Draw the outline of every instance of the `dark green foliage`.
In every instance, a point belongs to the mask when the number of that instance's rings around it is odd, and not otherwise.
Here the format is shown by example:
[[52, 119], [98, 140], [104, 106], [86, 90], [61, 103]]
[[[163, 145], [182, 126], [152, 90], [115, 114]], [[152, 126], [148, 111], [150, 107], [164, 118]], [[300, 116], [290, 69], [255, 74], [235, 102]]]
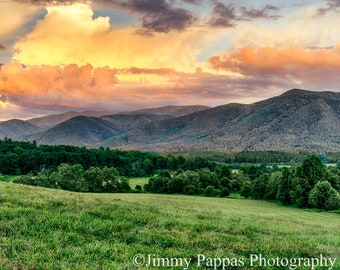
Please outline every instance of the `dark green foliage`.
[[225, 187], [221, 190], [221, 195], [219, 196], [224, 197], [228, 197], [230, 194], [230, 189], [229, 189]]
[[300, 207], [309, 207], [309, 193], [313, 188], [317, 182], [325, 180], [326, 176], [327, 176], [326, 169], [325, 165], [323, 165], [319, 157], [314, 155], [310, 155], [305, 158], [300, 166], [296, 170], [295, 177], [293, 180], [293, 184], [295, 189], [292, 193], [294, 203], [295, 203]]
[[328, 172], [327, 178], [329, 183], [331, 184], [333, 188], [339, 192], [340, 192], [340, 167], [333, 167], [329, 169]]
[[87, 192], [88, 190], [88, 184], [89, 183], [85, 182], [84, 175], [84, 168], [80, 165], [78, 164], [74, 165], [62, 164], [58, 167], [58, 173], [60, 177], [59, 180], [58, 185], [61, 189], [66, 190], [82, 192]]
[[259, 199], [260, 199], [264, 198], [267, 190], [269, 179], [269, 174], [265, 173], [258, 176], [254, 181], [253, 179], [252, 189], [250, 194], [252, 198]]
[[182, 156], [175, 157], [171, 155], [163, 156], [152, 153], [147, 153], [136, 151], [129, 151], [113, 150], [101, 148], [97, 149], [88, 149], [81, 147], [62, 145], [50, 146], [52, 145], [41, 145], [37, 146], [36, 142], [19, 142], [6, 138], [0, 141], [0, 173], [4, 174], [15, 175], [26, 174], [30, 172], [37, 173], [43, 168], [50, 169], [55, 169], [64, 162], [70, 165], [80, 164], [86, 170], [92, 167], [104, 168], [105, 166], [110, 167], [114, 167], [119, 171], [120, 175], [131, 177], [139, 177], [152, 176], [158, 171], [166, 169], [173, 170], [181, 169], [188, 170], [197, 170], [203, 168], [215, 169], [216, 164], [207, 160], [206, 158], [186, 158]]
[[[337, 189], [340, 187], [340, 171], [338, 167], [326, 168], [317, 156], [307, 156], [298, 168], [267, 168], [264, 166], [258, 166], [243, 167], [236, 173], [232, 174], [229, 168], [225, 166], [218, 166], [212, 171], [208, 169], [203, 169], [196, 171], [188, 171], [179, 170], [175, 172], [163, 171], [158, 175], [150, 178], [148, 184], [145, 185], [145, 191], [159, 193], [197, 195], [203, 195], [211, 197], [224, 197], [229, 196], [231, 192], [239, 192], [241, 196], [257, 199], [278, 200], [285, 204], [294, 204], [300, 207], [315, 207], [328, 210], [333, 209], [339, 209], [339, 197]], [[321, 181], [327, 181], [327, 187], [322, 189], [318, 186]]]
[[103, 169], [96, 167], [92, 167], [86, 170], [79, 164], [73, 165], [64, 164], [59, 165], [56, 171], [44, 169], [35, 176], [31, 174], [24, 175], [15, 180], [16, 183], [60, 189], [79, 192], [103, 192], [107, 193], [120, 192], [130, 192], [131, 190], [127, 179], [120, 176], [118, 170], [112, 167], [104, 167]]
[[84, 177], [87, 182], [89, 186], [89, 191], [97, 193], [97, 192], [101, 192], [103, 187], [102, 171], [100, 168], [96, 167], [90, 167], [89, 169], [85, 171], [84, 176]]
[[204, 189], [204, 195], [208, 197], [220, 197], [221, 195], [221, 190], [219, 189], [213, 188], [215, 187], [210, 185], [208, 186]]
[[312, 190], [309, 195], [309, 203], [314, 207], [326, 210], [335, 210], [340, 208], [340, 198], [339, 194], [331, 185], [328, 181], [321, 181], [316, 184]]
[[324, 165], [319, 157], [314, 155], [310, 155], [305, 158], [302, 163], [298, 168], [296, 173], [298, 177], [300, 177], [304, 178], [312, 185], [320, 181], [325, 178], [326, 170], [325, 165]]
[[251, 182], [249, 181], [245, 181], [242, 185], [240, 192], [241, 195], [247, 198], [251, 196], [253, 186]]
[[136, 185], [135, 188], [136, 191], [138, 192], [142, 192], [142, 186], [140, 185]]
[[145, 189], [147, 192], [175, 194], [198, 195], [204, 194], [206, 196], [215, 197], [222, 196], [222, 190], [224, 190], [222, 197], [229, 196], [230, 192], [230, 179], [231, 175], [225, 167], [224, 169], [219, 171], [220, 172], [224, 171], [228, 173], [221, 173], [217, 174], [215, 169], [213, 172], [208, 169], [203, 169], [196, 172], [188, 170], [186, 171], [180, 170], [172, 174], [167, 171], [160, 172], [160, 174], [149, 179], [149, 182], [145, 185]]
[[[313, 155], [305, 157], [300, 166], [288, 168], [283, 168], [261, 165], [242, 166], [237, 172], [232, 173], [229, 167], [225, 165], [218, 165], [210, 161], [205, 157], [163, 156], [152, 153], [144, 153], [136, 151], [125, 151], [105, 149], [87, 149], [83, 147], [38, 145], [34, 142], [16, 142], [6, 138], [0, 141], [0, 174], [18, 175], [25, 174], [11, 181], [31, 185], [82, 192], [132, 192], [128, 182], [122, 175], [133, 177], [154, 175], [145, 186], [144, 191], [155, 193], [218, 196], [225, 197], [233, 193], [239, 193], [243, 196], [258, 199], [278, 200], [285, 204], [294, 204], [300, 207], [315, 207], [328, 210], [339, 208], [339, 200], [337, 195], [340, 191], [340, 167], [327, 168], [322, 162], [326, 158]], [[243, 152], [238, 157], [246, 156], [253, 157], [256, 162], [263, 159], [255, 156], [262, 152]], [[133, 192], [141, 192], [143, 188], [140, 186], [135, 188]], [[263, 156], [267, 153], [278, 154], [275, 152], [263, 152]], [[0, 180], [5, 181], [5, 178], [0, 176]], [[329, 195], [320, 196], [324, 193]]]
[[286, 204], [289, 204], [293, 202], [291, 195], [293, 189], [293, 185], [292, 181], [293, 175], [291, 171], [287, 168], [283, 168], [282, 171], [282, 173], [278, 183], [277, 199]]

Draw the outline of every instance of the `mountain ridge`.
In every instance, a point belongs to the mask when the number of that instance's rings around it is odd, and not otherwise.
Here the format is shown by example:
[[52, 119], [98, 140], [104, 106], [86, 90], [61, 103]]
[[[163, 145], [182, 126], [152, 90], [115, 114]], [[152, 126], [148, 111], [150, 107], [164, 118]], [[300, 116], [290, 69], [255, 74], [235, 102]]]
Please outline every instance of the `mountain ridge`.
[[50, 128], [31, 133], [24, 130], [21, 139], [35, 140], [40, 144], [66, 144], [95, 147], [103, 146], [107, 147], [134, 150], [154, 151], [209, 150], [239, 151], [248, 150], [285, 150], [340, 151], [340, 93], [327, 91], [320, 92], [297, 89], [292, 89], [278, 96], [250, 104], [231, 103], [211, 108], [197, 105], [189, 106], [167, 106], [156, 108], [150, 108], [133, 111], [99, 116], [101, 117], [83, 116], [73, 117]]

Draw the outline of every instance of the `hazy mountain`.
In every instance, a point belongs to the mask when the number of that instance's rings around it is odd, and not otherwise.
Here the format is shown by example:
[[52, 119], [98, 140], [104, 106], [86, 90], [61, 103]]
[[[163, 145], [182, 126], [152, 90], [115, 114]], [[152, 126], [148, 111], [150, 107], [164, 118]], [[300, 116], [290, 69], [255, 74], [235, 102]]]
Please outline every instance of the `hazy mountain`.
[[39, 144], [58, 144], [81, 145], [86, 145], [95, 144], [104, 140], [110, 137], [115, 133], [119, 133], [119, 129], [105, 120], [96, 117], [80, 116], [76, 116], [57, 125], [41, 133], [32, 135], [28, 139], [32, 140], [32, 139], [36, 140]]
[[89, 111], [79, 112], [71, 111], [66, 113], [50, 115], [37, 118], [35, 118], [27, 120], [27, 122], [31, 123], [37, 126], [44, 128], [49, 128], [54, 126], [65, 121], [77, 116], [84, 116], [99, 117], [105, 115], [111, 114], [111, 112], [103, 111]]
[[340, 93], [326, 92], [314, 92], [294, 89], [279, 96], [249, 105], [235, 104], [230, 104], [190, 114], [185, 116], [159, 121], [151, 122], [127, 133], [119, 139], [112, 138], [105, 142], [106, 146], [154, 150], [171, 149], [175, 150], [184, 149], [215, 150], [263, 150], [267, 149], [278, 150], [294, 149], [315, 150], [340, 150]]
[[0, 136], [16, 137], [21, 133], [21, 139], [35, 140], [41, 144], [61, 144], [99, 146], [116, 148], [158, 151], [171, 150], [224, 150], [229, 151], [252, 150], [281, 150], [340, 151], [340, 93], [330, 92], [316, 92], [294, 89], [275, 97], [252, 104], [229, 104], [213, 108], [209, 108], [202, 106], [169, 106], [116, 114], [106, 115], [99, 117], [77, 116], [62, 122], [46, 130], [40, 128], [26, 121], [14, 120], [0, 123]]
[[177, 116], [182, 116], [199, 111], [202, 111], [210, 108], [210, 107], [199, 105], [178, 106], [172, 106], [171, 105], [167, 106], [154, 108], [149, 108], [128, 112], [124, 112], [124, 114], [145, 114], [162, 115]]
[[[154, 121], [167, 119], [190, 112], [202, 110], [209, 107], [201, 106], [165, 106], [167, 107], [154, 108], [123, 113], [114, 114], [101, 116], [96, 118], [90, 117], [79, 116], [71, 118], [46, 130], [44, 132], [27, 137], [24, 139], [35, 140], [41, 144], [59, 144], [82, 145], [100, 144], [104, 140], [110, 137], [118, 136], [147, 123]], [[68, 117], [75, 112], [70, 112], [62, 115], [55, 115], [50, 118], [46, 117], [42, 120], [48, 120], [50, 124], [52, 120], [59, 120], [64, 117]]]
[[151, 114], [141, 113], [133, 112], [135, 113], [125, 114], [115, 114], [111, 115], [103, 116], [100, 118], [110, 123], [115, 126], [122, 132], [126, 132], [136, 128], [150, 122], [172, 118], [172, 116], [167, 114], [163, 115], [164, 114]]
[[5, 121], [4, 122], [0, 122], [0, 138], [7, 137], [14, 138], [12, 139], [17, 138], [18, 134], [23, 135], [30, 134], [38, 132], [42, 130], [41, 128], [37, 126], [22, 120], [14, 119], [11, 120]]

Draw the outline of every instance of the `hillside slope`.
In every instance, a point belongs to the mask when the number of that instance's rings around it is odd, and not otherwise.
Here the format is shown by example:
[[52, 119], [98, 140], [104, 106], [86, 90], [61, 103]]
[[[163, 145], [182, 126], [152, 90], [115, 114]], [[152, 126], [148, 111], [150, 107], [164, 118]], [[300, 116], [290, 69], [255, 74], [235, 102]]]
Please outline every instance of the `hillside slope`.
[[168, 106], [115, 114], [93, 117], [82, 116], [74, 117], [45, 130], [25, 121], [15, 120], [0, 123], [0, 135], [25, 140], [35, 140], [41, 144], [57, 144], [82, 145], [98, 147], [100, 146], [125, 149], [133, 149], [149, 151], [158, 151], [200, 150], [209, 151], [219, 150], [228, 151], [259, 150], [301, 150], [315, 152], [340, 151], [340, 93], [332, 92], [319, 92], [294, 89], [281, 95], [252, 104], [238, 104], [234, 103], [212, 108], [201, 106]]
[[49, 128], [77, 116], [82, 116], [99, 117], [101, 116], [110, 114], [110, 112], [104, 111], [89, 111], [79, 112], [71, 111], [65, 113], [45, 116], [31, 119], [30, 119], [26, 121], [42, 128]]
[[[153, 108], [123, 113], [113, 114], [96, 117], [76, 116], [52, 127], [43, 132], [29, 136], [21, 136], [22, 139], [36, 140], [39, 144], [58, 144], [81, 145], [86, 145], [101, 144], [101, 142], [111, 137], [116, 137], [145, 124], [156, 121], [172, 118], [176, 116], [195, 111], [200, 111], [208, 107], [200, 106], [165, 106], [167, 107]], [[65, 117], [66, 115], [61, 115], [61, 117]], [[72, 114], [70, 112], [67, 117]]]
[[209, 107], [200, 105], [196, 105], [178, 106], [169, 105], [167, 106], [160, 107], [154, 108], [150, 108], [142, 109], [130, 112], [124, 112], [127, 114], [143, 114], [164, 115], [169, 115], [175, 117], [177, 117], [187, 115], [196, 112], [205, 110], [211, 108]]
[[30, 140], [34, 139], [41, 144], [53, 144], [82, 145], [89, 145], [97, 143], [102, 141], [112, 136], [112, 134], [119, 132], [119, 128], [118, 128], [106, 121], [99, 118], [93, 117], [81, 116], [77, 116], [59, 124], [41, 133], [35, 134], [29, 137]]
[[0, 138], [7, 137], [9, 137], [15, 139], [19, 134], [24, 135], [40, 132], [42, 129], [39, 127], [35, 125], [22, 120], [14, 119], [6, 121], [0, 123]]
[[129, 132], [119, 140], [115, 138], [106, 142], [107, 146], [145, 149], [149, 150], [170, 149], [176, 150], [183, 149], [216, 150], [221, 149], [238, 151], [243, 150], [285, 150], [289, 149], [318, 150], [340, 150], [340, 93], [326, 92], [314, 92], [294, 89], [279, 96], [249, 105], [235, 104], [230, 104], [183, 116], [149, 123]]

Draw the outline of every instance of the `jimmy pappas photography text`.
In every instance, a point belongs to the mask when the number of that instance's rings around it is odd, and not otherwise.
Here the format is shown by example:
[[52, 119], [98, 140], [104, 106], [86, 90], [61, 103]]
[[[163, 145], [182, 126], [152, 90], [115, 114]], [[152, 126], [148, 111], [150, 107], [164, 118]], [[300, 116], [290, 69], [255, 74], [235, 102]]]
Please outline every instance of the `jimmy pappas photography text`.
[[266, 257], [261, 254], [249, 254], [249, 261], [242, 257], [241, 258], [231, 257], [208, 257], [202, 254], [198, 254], [195, 260], [192, 258], [169, 258], [157, 256], [156, 254], [138, 254], [133, 257], [133, 265], [139, 267], [162, 268], [183, 267], [183, 270], [188, 270], [191, 266], [200, 267], [207, 269], [227, 269], [227, 267], [235, 267], [247, 269], [249, 267], [254, 267], [266, 269], [270, 269], [274, 267], [279, 267], [283, 269], [291, 270], [306, 269], [315, 270], [319, 267], [327, 267], [328, 270], [332, 270], [338, 258], [330, 258], [320, 254], [319, 256], [311, 258], [301, 257], [292, 258], [276, 257]]

